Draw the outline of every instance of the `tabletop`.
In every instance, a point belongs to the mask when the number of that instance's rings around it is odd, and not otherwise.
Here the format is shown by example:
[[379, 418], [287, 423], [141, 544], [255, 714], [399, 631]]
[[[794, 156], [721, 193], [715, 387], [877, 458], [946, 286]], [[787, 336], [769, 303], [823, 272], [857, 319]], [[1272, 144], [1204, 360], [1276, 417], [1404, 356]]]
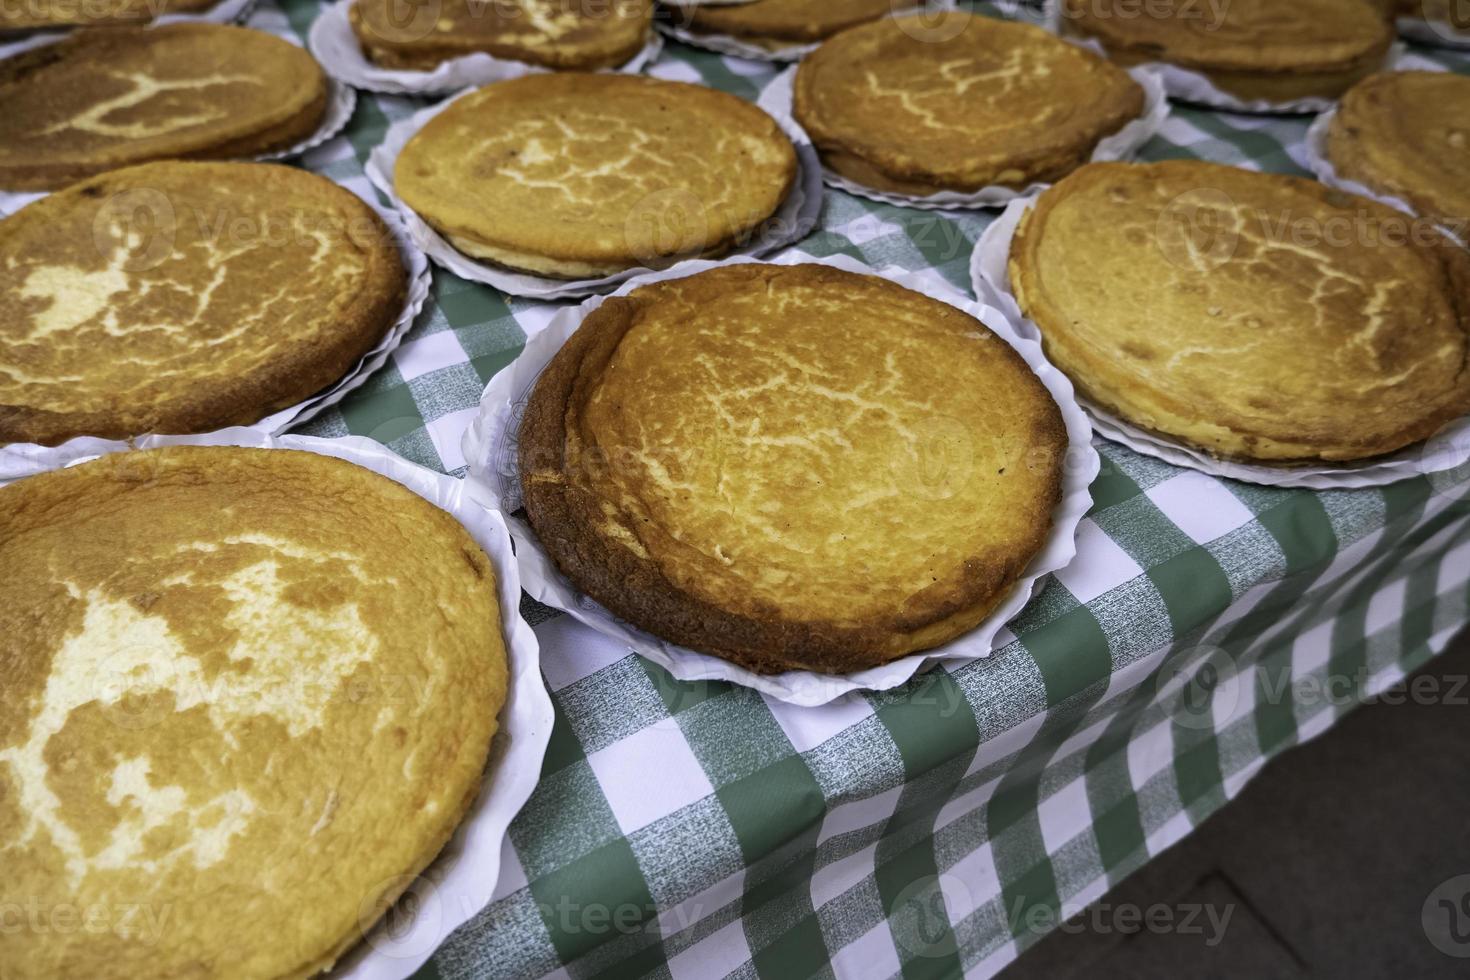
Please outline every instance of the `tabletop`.
[[[1001, 636], [991, 658], [926, 673], [894, 691], [846, 696], [822, 708], [792, 707], [720, 681], [686, 683], [569, 618], [525, 599], [558, 715], [538, 789], [511, 828], [495, 900], [445, 941], [418, 976], [902, 977], [987, 976], [1228, 802], [1271, 756], [1329, 729], [1346, 711], [1425, 662], [1470, 618], [1470, 510], [1463, 480], [1414, 479], [1377, 489], [1320, 492], [1263, 487], [1206, 477], [1098, 439], [1102, 462], [1075, 562], [1046, 585]], [[366, 435], [419, 464], [462, 476], [461, 440], [485, 384], [558, 307], [518, 300], [436, 269], [430, 304], [389, 364], [343, 402], [298, 431], [320, 436]], [[929, 212], [881, 204], [828, 189], [819, 229], [795, 247], [814, 256], [844, 254], [872, 266], [936, 271], [967, 293], [973, 243], [997, 212]], [[1235, 115], [1178, 107], [1143, 158], [1198, 158], [1301, 175], [1308, 118]], [[362, 165], [388, 125], [432, 101], [362, 93], [347, 131], [299, 162], [372, 198]], [[778, 68], [669, 43], [650, 74], [709, 85], [754, 100]], [[321, 8], [315, 0], [259, 6], [250, 23], [304, 35]], [[1414, 53], [1470, 73], [1470, 58], [1419, 47]]]

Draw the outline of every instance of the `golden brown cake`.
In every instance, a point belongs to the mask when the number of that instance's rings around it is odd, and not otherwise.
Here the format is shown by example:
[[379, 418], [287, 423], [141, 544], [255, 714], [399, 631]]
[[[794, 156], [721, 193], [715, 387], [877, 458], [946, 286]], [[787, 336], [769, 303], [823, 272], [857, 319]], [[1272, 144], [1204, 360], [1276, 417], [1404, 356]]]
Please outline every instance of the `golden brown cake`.
[[1346, 93], [1327, 132], [1327, 157], [1340, 177], [1362, 184], [1374, 192], [1399, 198], [1412, 206], [1416, 212], [1463, 233], [1470, 222], [1470, 78], [1450, 72], [1413, 71], [1375, 74]]
[[349, 21], [368, 59], [384, 68], [429, 71], [445, 61], [479, 52], [559, 70], [592, 70], [617, 67], [630, 60], [645, 45], [652, 24], [653, 0], [503, 0], [488, 4], [481, 0], [457, 0], [404, 7], [399, 0], [356, 0], [349, 9]]
[[1361, 0], [1239, 0], [1215, 5], [1189, 0], [1159, 0], [1148, 5], [1151, 12], [1141, 14], [1134, 0], [1063, 0], [1063, 31], [1100, 40], [1113, 59], [1124, 65], [1160, 61], [1201, 73], [1221, 90], [1243, 99], [1283, 102], [1310, 97], [1335, 98], [1365, 76], [1380, 69], [1393, 39], [1392, 27], [1372, 3]]
[[269, 164], [163, 162], [107, 173], [35, 202], [0, 222], [0, 440], [56, 444], [79, 434], [120, 438], [152, 432], [191, 433], [253, 422], [305, 399], [337, 380], [380, 340], [402, 311], [407, 276], [392, 234], [375, 212], [352, 192], [307, 171]]
[[921, 195], [947, 191], [972, 192], [993, 184], [1019, 188], [1037, 181], [1053, 181], [1088, 160], [1099, 142], [1144, 112], [1145, 92], [1125, 71], [1081, 47], [1060, 40], [1038, 27], [957, 12], [935, 17], [887, 18], [840, 33], [801, 62], [794, 85], [794, 115], [812, 139], [829, 170], [879, 190]]
[[0, 190], [41, 190], [58, 188], [91, 175], [150, 160], [173, 158], [223, 159], [254, 156], [289, 148], [317, 130], [327, 108], [328, 88], [322, 70], [306, 50], [265, 32], [208, 23], [177, 23], [150, 28], [114, 28], [83, 31], [57, 43], [36, 48], [0, 62]]
[[727, 5], [702, 5], [691, 7], [675, 7], [669, 12], [674, 22], [696, 33], [727, 35], [750, 44], [774, 50], [820, 42], [848, 28], [918, 6], [923, 0], [755, 0], [750, 3]]
[[717, 267], [689, 277], [646, 285], [593, 311], [551, 361], [533, 391], [518, 438], [525, 509], [540, 541], [574, 585], [628, 622], [678, 644], [766, 673], [798, 669], [845, 674], [938, 646], [974, 628], [1005, 598], [1045, 542], [1061, 492], [1067, 436], [1059, 407], [1019, 354], [978, 321], [960, 310], [880, 278], [816, 265], [778, 266], [750, 263]]
[[54, 28], [144, 23], [162, 15], [201, 13], [216, 5], [220, 0], [86, 0], [25, 0], [25, 2], [0, 5], [0, 33]]
[[69, 907], [87, 928], [0, 929], [0, 957], [7, 978], [119, 980], [144, 976], [273, 980], [314, 976], [355, 945], [444, 846], [476, 797], [508, 682], [492, 562], [456, 520], [393, 481], [338, 459], [286, 450], [177, 447], [113, 455], [0, 488], [0, 681], [0, 824], [6, 900], [57, 913]]
[[395, 164], [394, 182], [400, 198], [463, 253], [513, 269], [566, 279], [605, 275], [638, 266], [661, 267], [683, 257], [721, 254], [750, 240], [781, 205], [794, 183], [797, 167], [794, 146], [769, 115], [737, 97], [701, 86], [638, 76], [564, 73], [532, 75], [490, 85], [454, 102], [410, 138]]
[[1445, 423], [1470, 411], [1470, 255], [1428, 228], [1415, 235], [1409, 215], [1312, 181], [1193, 161], [1152, 164], [1089, 164], [1046, 191], [1023, 220], [1010, 247], [1010, 280], [1021, 307], [1041, 330], [1048, 355], [1091, 401], [1135, 425], [1224, 458], [1271, 464], [1354, 461], [1388, 453], [1425, 439]]

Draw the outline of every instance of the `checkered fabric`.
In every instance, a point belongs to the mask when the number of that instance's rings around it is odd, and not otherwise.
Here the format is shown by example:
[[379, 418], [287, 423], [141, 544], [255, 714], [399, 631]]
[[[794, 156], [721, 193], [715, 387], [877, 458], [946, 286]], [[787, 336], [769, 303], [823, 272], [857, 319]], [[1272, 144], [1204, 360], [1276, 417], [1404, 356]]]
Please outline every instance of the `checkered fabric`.
[[[1327, 730], [1348, 709], [1426, 662], [1470, 617], [1470, 506], [1463, 483], [1415, 479], [1381, 489], [1327, 493], [1271, 489], [1208, 478], [1100, 441], [1103, 464], [1074, 565], [1047, 581], [990, 659], [926, 674], [894, 692], [847, 697], [825, 708], [794, 708], [722, 682], [684, 683], [582, 625], [530, 603], [558, 716], [539, 787], [511, 829], [495, 901], [447, 939], [421, 977], [903, 977], [989, 976], [1042, 935], [1058, 911], [1080, 909], [1229, 801], [1271, 756]], [[365, 435], [422, 464], [461, 474], [460, 440], [487, 380], [518, 354], [526, 324], [544, 321], [551, 311], [438, 271], [428, 311], [384, 370], [304, 431], [318, 436]], [[820, 229], [800, 245], [807, 252], [937, 271], [966, 292], [972, 245], [994, 213], [923, 213], [828, 191]], [[1146, 158], [1196, 157], [1298, 174], [1305, 119], [1237, 116], [1178, 108]], [[361, 166], [387, 125], [425, 103], [364, 93], [347, 133], [307, 155], [303, 165], [370, 195]], [[776, 69], [671, 44], [651, 73], [710, 85], [753, 100]], [[252, 22], [304, 33], [319, 9], [316, 0], [286, 0], [285, 9], [261, 8]], [[1470, 60], [1420, 48], [1415, 52], [1467, 72]]]

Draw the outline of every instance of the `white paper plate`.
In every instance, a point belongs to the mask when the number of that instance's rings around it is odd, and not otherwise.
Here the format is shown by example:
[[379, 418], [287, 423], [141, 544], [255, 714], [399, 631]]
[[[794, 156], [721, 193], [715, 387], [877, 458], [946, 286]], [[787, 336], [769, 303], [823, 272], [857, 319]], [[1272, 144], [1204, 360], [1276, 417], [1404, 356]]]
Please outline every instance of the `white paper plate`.
[[[1309, 128], [1302, 149], [1303, 161], [1320, 182], [1353, 194], [1369, 198], [1412, 216], [1422, 217], [1410, 203], [1400, 198], [1377, 192], [1360, 183], [1340, 177], [1327, 155], [1327, 135], [1338, 111], [1334, 106], [1318, 116]], [[1458, 229], [1440, 224], [1434, 225], [1453, 241], [1464, 247], [1470, 239], [1470, 230], [1463, 225]]]
[[[384, 365], [412, 327], [426, 300], [431, 286], [431, 274], [426, 256], [412, 242], [397, 215], [368, 201], [393, 231], [408, 277], [407, 290], [403, 307], [394, 322], [375, 346], [361, 357], [357, 365], [331, 386], [295, 405], [277, 412], [248, 427], [233, 427], [225, 431], [253, 431], [266, 435], [279, 435], [289, 428], [310, 420], [327, 408], [340, 402]], [[54, 459], [101, 453], [113, 441], [83, 436], [70, 440], [58, 447], [45, 447], [30, 443], [0, 444], [0, 483], [55, 468]]]
[[[1165, 62], [1146, 62], [1138, 65], [1158, 72], [1170, 98], [1219, 110], [1250, 114], [1309, 114], [1322, 111], [1336, 103], [1336, 98], [1309, 97], [1280, 101], [1264, 99], [1246, 100], [1222, 90], [1203, 74]], [[1063, 34], [1060, 0], [1048, 0], [1041, 22], [1047, 29], [1070, 40], [1080, 40]], [[1381, 70], [1391, 70], [1406, 48], [1400, 43], [1393, 43], [1386, 55]]]
[[492, 745], [483, 790], [448, 844], [410, 890], [411, 899], [396, 906], [391, 931], [382, 921], [327, 974], [338, 980], [400, 980], [416, 971], [451, 932], [488, 904], [497, 883], [508, 824], [529, 798], [539, 778], [554, 719], [553, 707], [540, 673], [538, 640], [519, 612], [521, 593], [519, 571], [503, 517], [473, 501], [464, 482], [421, 467], [364, 438], [322, 439], [298, 436], [274, 437], [247, 429], [229, 429], [203, 436], [145, 437], [130, 443], [98, 441], [90, 447], [61, 447], [52, 451], [51, 469], [110, 453], [175, 445], [236, 446], [303, 450], [347, 460], [394, 480], [455, 517], [488, 554], [495, 568], [504, 642], [509, 656], [509, 692]]
[[[884, 690], [900, 685], [931, 664], [964, 662], [989, 656], [1004, 625], [1027, 604], [1040, 577], [1066, 567], [1076, 554], [1075, 530], [1091, 504], [1090, 485], [1100, 469], [1087, 418], [1074, 401], [1070, 381], [1046, 361], [1039, 345], [1020, 336], [1001, 311], [975, 303], [932, 272], [912, 273], [896, 268], [874, 270], [844, 256], [818, 258], [788, 250], [770, 264], [789, 265], [814, 262], [868, 275], [879, 275], [958, 308], [982, 320], [1025, 359], [1059, 405], [1069, 434], [1062, 500], [1054, 512], [1054, 525], [1045, 545], [996, 611], [975, 629], [944, 646], [850, 675], [832, 676], [803, 671], [761, 676], [721, 659], [674, 645], [621, 621], [575, 588], [557, 569], [522, 514], [516, 446], [521, 417], [537, 377], [586, 316], [605, 301], [597, 296], [576, 307], [561, 308], [527, 343], [519, 358], [492, 379], [482, 398], [480, 410], [463, 442], [470, 476], [485, 504], [506, 514], [521, 565], [523, 587], [533, 598], [562, 610], [667, 669], [680, 680], [720, 679], [754, 689], [785, 703], [819, 706], [853, 690]], [[627, 283], [613, 295], [624, 295], [641, 284], [686, 276], [721, 265], [755, 261], [743, 258], [720, 262], [692, 262]]]
[[[328, 75], [326, 80], [328, 88], [328, 100], [325, 113], [316, 130], [303, 140], [286, 149], [250, 158], [262, 162], [284, 161], [297, 157], [338, 135], [351, 119], [356, 106], [356, 93], [353, 88]], [[0, 190], [0, 217], [11, 214], [28, 204], [45, 196], [51, 192], [9, 192]], [[270, 33], [299, 47], [304, 47], [295, 36], [288, 33], [267, 30], [263, 33]], [[38, 47], [61, 40], [65, 34], [51, 36], [28, 47]], [[159, 22], [148, 26], [153, 27], [168, 22], [168, 18], [162, 18]], [[251, 30], [263, 30], [252, 26]]]
[[[1029, 195], [1048, 185], [1043, 183], [1032, 184], [1023, 190], [1000, 186], [991, 186], [970, 193], [948, 191], [927, 195], [909, 195], [870, 188], [834, 172], [823, 166], [823, 180], [829, 185], [852, 194], [895, 205], [925, 209], [974, 209], [1000, 207], [1015, 199]], [[1149, 69], [1135, 68], [1128, 72], [1145, 90], [1146, 100], [1143, 114], [1098, 143], [1090, 162], [1128, 160], [1162, 128], [1171, 111], [1161, 78]], [[791, 117], [797, 66], [792, 66], [771, 82], [761, 94], [758, 104], [772, 114]]]
[[[224, 24], [243, 23], [253, 12], [256, 0], [221, 0], [213, 6], [204, 11], [164, 14], [149, 22], [150, 26], [180, 22], [207, 22]], [[0, 35], [0, 59], [59, 40], [78, 28], [38, 31], [19, 35]]]
[[[433, 261], [463, 278], [485, 283], [512, 295], [547, 300], [585, 296], [608, 291], [634, 277], [654, 271], [646, 268], [634, 268], [596, 279], [568, 281], [513, 271], [483, 262], [460, 252], [396, 196], [392, 176], [397, 159], [408, 140], [433, 118], [458, 99], [472, 94], [470, 89], [452, 99], [427, 108], [390, 126], [382, 143], [371, 151], [365, 170], [368, 178], [396, 204], [414, 240]], [[730, 256], [761, 257], [805, 237], [815, 227], [821, 212], [823, 195], [820, 167], [809, 137], [789, 116], [770, 113], [795, 145], [799, 167], [797, 177], [784, 203], [766, 224], [766, 231], [753, 243], [731, 252]]]
[[[1428, 476], [1464, 466], [1470, 459], [1470, 417], [1460, 419], [1442, 428], [1432, 439], [1382, 458], [1355, 465], [1276, 467], [1224, 461], [1128, 423], [1095, 404], [1079, 393], [1076, 399], [1090, 417], [1099, 434], [1143, 454], [1212, 475], [1261, 485], [1318, 489], [1346, 489], [1385, 485], [1418, 475]], [[994, 303], [1021, 325], [1025, 336], [1039, 340], [1042, 331], [1022, 313], [1011, 291], [1008, 269], [1010, 245], [1020, 219], [1035, 201], [1035, 197], [1013, 202], [982, 234], [971, 257], [971, 277], [976, 294], [986, 301]]]
[[[324, 8], [312, 25], [309, 34], [309, 47], [329, 75], [358, 88], [393, 94], [441, 94], [549, 70], [540, 66], [478, 53], [448, 60], [431, 71], [387, 69], [374, 64], [367, 59], [349, 22], [348, 11], [353, 0], [340, 0]], [[615, 71], [634, 75], [656, 60], [662, 48], [662, 37], [651, 30], [647, 43], [635, 56]]]

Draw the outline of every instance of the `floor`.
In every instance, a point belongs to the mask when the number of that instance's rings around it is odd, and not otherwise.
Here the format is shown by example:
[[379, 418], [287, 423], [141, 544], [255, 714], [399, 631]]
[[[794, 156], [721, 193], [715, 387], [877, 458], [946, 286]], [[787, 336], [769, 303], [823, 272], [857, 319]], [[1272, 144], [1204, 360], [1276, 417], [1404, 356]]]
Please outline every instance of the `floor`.
[[[1179, 845], [1162, 854], [1065, 927], [1031, 948], [1001, 975], [1001, 980], [1055, 980], [1072, 977], [1181, 978], [1470, 978], [1470, 635], [1469, 630], [1410, 682], [1402, 703], [1364, 705], [1315, 742], [1291, 751], [1272, 764], [1235, 800]], [[1131, 916], [1154, 915], [1154, 928], [1134, 926]]]

